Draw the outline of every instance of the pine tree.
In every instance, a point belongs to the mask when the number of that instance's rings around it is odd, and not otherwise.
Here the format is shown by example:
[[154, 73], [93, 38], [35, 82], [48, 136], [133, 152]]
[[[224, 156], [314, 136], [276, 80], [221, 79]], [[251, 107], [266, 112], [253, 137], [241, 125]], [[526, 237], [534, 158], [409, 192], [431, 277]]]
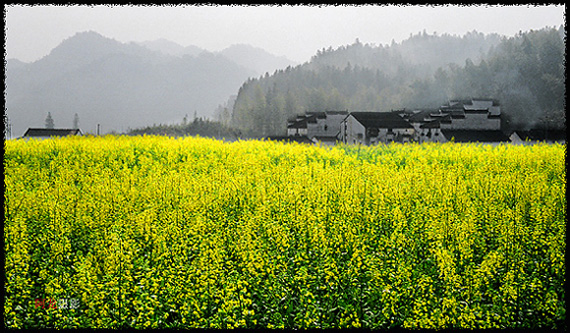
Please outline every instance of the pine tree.
[[54, 121], [52, 117], [50, 112], [48, 112], [48, 114], [45, 120], [45, 128], [52, 129], [54, 128]]

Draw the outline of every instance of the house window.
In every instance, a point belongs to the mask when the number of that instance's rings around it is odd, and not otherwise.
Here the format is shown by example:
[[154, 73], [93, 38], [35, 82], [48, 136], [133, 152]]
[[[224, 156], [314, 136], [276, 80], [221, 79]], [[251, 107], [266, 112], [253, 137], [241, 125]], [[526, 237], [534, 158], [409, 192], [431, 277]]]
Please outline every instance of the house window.
[[379, 129], [377, 128], [367, 128], [367, 136], [370, 137], [377, 137], [379, 134]]
[[328, 129], [328, 127], [325, 123], [324, 127], [324, 131], [327, 131]]

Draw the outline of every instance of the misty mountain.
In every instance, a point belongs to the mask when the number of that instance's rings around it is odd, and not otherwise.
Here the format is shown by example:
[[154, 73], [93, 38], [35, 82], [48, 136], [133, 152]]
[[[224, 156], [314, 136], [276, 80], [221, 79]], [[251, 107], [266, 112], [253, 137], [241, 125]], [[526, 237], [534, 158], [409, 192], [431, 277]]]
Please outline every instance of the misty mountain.
[[267, 73], [271, 74], [280, 69], [284, 69], [289, 66], [294, 66], [298, 64], [286, 58], [273, 55], [260, 48], [245, 44], [235, 44], [219, 52], [222, 55], [240, 65], [246, 68], [254, 70], [258, 76]]
[[[235, 44], [226, 48], [219, 52], [212, 52], [223, 56], [241, 66], [254, 71], [256, 77], [267, 73], [272, 73], [276, 70], [285, 68], [291, 66], [297, 65], [296, 63], [282, 56], [276, 56], [260, 48], [245, 44]], [[180, 57], [184, 55], [198, 56], [201, 52], [211, 52], [197, 46], [191, 45], [185, 47], [173, 42], [163, 39], [156, 40], [137, 43], [151, 50], [160, 52], [166, 55], [176, 56]]]
[[23, 67], [27, 65], [28, 64], [17, 59], [7, 59], [6, 64], [6, 70], [16, 70]]
[[138, 43], [138, 44], [147, 48], [154, 51], [158, 51], [166, 55], [170, 55], [180, 57], [184, 55], [197, 56], [206, 50], [193, 45], [190, 45], [185, 47], [178, 44], [174, 42], [162, 38], [152, 41], [147, 41]]
[[521, 33], [509, 38], [472, 32], [462, 36], [417, 34], [400, 43], [379, 46], [361, 43], [358, 39], [351, 45], [319, 50], [308, 63], [276, 72], [272, 75], [249, 80], [243, 84], [236, 99], [231, 117], [231, 125], [250, 136], [284, 135], [288, 118], [300, 113], [331, 110], [386, 111], [393, 109], [437, 108], [451, 99], [478, 98], [494, 98], [501, 103], [503, 130], [538, 128], [565, 128], [564, 30], [562, 26]]
[[43, 127], [46, 116], [50, 111], [57, 127], [71, 127], [74, 114], [78, 113], [80, 128], [85, 132], [95, 132], [97, 124], [101, 124], [102, 132], [119, 131], [161, 123], [180, 122], [185, 115], [210, 116], [217, 106], [226, 102], [229, 96], [236, 93], [241, 84], [256, 73], [218, 54], [203, 52], [196, 56], [184, 55], [177, 57], [154, 51], [135, 43], [122, 43], [93, 32], [83, 32], [66, 39], [48, 55], [35, 62], [27, 64], [11, 59], [6, 62], [6, 112], [12, 127], [12, 137], [21, 136], [28, 127]]
[[348, 64], [362, 68], [378, 70], [389, 76], [401, 76], [404, 69], [410, 71], [407, 75], [412, 74], [418, 77], [424, 78], [432, 76], [438, 68], [464, 64], [467, 58], [478, 63], [487, 56], [488, 52], [500, 43], [501, 37], [497, 34], [491, 34], [487, 35], [474, 31], [461, 36], [445, 34], [439, 35], [435, 34], [431, 35], [424, 31], [417, 34], [410, 34], [409, 38], [399, 43], [392, 41], [391, 45], [379, 45], [363, 44], [357, 39], [353, 44], [339, 47], [335, 49], [331, 48], [319, 50], [312, 58], [306, 68], [312, 70], [328, 66], [344, 69]]
[[462, 36], [446, 34], [446, 33], [439, 35], [435, 33], [431, 35], [424, 31], [415, 35], [411, 34], [409, 38], [399, 43], [392, 43], [391, 48], [393, 51], [401, 54], [403, 59], [412, 64], [419, 64], [428, 68], [433, 73], [437, 68], [449, 66], [451, 64], [463, 65], [466, 59], [471, 59], [473, 62], [478, 63], [485, 58], [491, 50], [501, 42], [501, 36], [495, 33], [491, 34], [485, 34], [475, 31], [469, 32]]

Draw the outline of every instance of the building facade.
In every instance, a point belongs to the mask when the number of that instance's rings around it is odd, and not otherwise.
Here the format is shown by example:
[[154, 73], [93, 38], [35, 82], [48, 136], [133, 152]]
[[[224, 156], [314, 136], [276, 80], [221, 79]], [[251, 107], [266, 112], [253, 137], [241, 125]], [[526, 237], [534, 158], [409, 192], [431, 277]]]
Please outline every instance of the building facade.
[[289, 120], [287, 128], [287, 136], [305, 136], [314, 141], [320, 141], [326, 143], [330, 143], [334, 144], [339, 138], [341, 128], [341, 124], [344, 119], [350, 113], [347, 111], [326, 111], [322, 112], [309, 112], [303, 115], [300, 115], [293, 119]]
[[288, 122], [288, 136], [305, 136], [314, 142], [319, 142], [327, 144], [334, 144], [338, 141], [349, 144], [357, 144], [372, 145], [380, 143], [401, 142], [446, 142], [452, 140], [459, 142], [473, 141], [478, 142], [500, 142], [509, 141], [507, 136], [501, 132], [501, 112], [499, 103], [495, 100], [489, 99], [471, 99], [467, 100], [452, 100], [436, 109], [410, 110], [405, 109], [386, 112], [359, 112], [337, 111], [314, 112], [298, 116]]
[[413, 126], [396, 113], [392, 112], [351, 112], [343, 121], [341, 127], [341, 141], [350, 144], [355, 144], [374, 145], [379, 143], [402, 142], [412, 142], [415, 134]]

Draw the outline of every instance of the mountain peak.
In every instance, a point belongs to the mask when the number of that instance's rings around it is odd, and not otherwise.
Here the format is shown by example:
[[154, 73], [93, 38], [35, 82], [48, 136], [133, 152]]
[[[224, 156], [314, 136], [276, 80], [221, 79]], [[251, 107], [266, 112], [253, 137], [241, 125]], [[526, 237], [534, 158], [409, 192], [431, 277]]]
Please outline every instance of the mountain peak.
[[219, 52], [219, 53], [244, 67], [252, 69], [256, 71], [257, 75], [261, 75], [267, 72], [271, 73], [278, 69], [283, 69], [291, 65], [296, 65], [296, 63], [282, 56], [277, 56], [272, 54], [261, 48], [246, 44], [234, 44], [226, 48]]
[[81, 43], [86, 45], [90, 45], [90, 48], [93, 48], [104, 45], [112, 45], [116, 46], [121, 44], [121, 43], [113, 39], [104, 36], [94, 31], [90, 30], [89, 31], [79, 32], [72, 36], [62, 41], [62, 42], [56, 49], [70, 45]]
[[49, 55], [41, 59], [40, 61], [48, 59], [57, 59], [69, 62], [68, 65], [72, 66], [87, 63], [107, 55], [110, 53], [115, 53], [123, 44], [113, 39], [107, 38], [96, 32], [92, 31], [86, 31], [84, 32], [79, 32], [72, 36], [62, 41], [62, 43], [52, 50]]
[[146, 48], [152, 51], [159, 52], [167, 55], [180, 57], [185, 55], [196, 56], [205, 51], [207, 51], [195, 45], [183, 46], [175, 42], [168, 40], [164, 38], [160, 38], [155, 40], [135, 43]]

